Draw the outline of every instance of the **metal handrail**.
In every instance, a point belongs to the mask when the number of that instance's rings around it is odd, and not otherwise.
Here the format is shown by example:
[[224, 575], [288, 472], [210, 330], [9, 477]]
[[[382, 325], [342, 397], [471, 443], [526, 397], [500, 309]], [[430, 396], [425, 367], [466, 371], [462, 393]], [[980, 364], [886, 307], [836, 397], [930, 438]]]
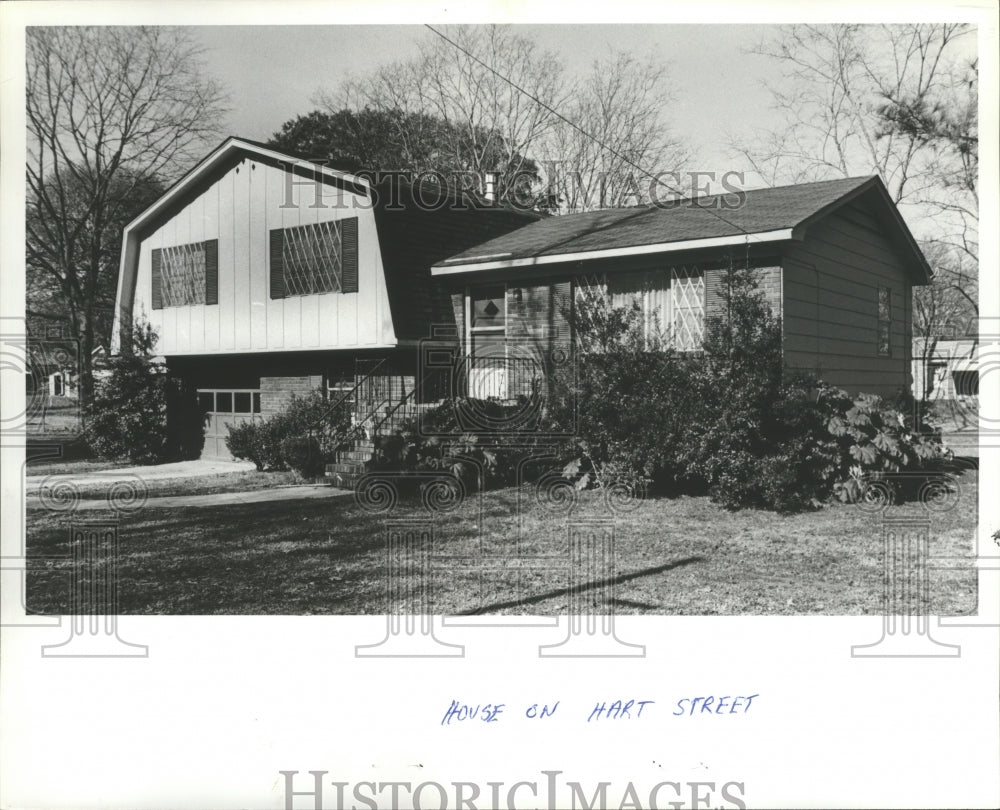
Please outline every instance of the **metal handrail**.
[[[403, 407], [411, 402], [423, 388], [424, 384], [439, 372], [435, 371], [424, 376], [419, 383], [415, 382], [413, 388], [402, 396], [397, 402], [381, 414], [381, 418], [372, 426], [371, 433], [372, 438], [378, 435], [382, 427], [391, 420], [395, 420], [398, 413]], [[359, 434], [366, 429], [366, 423], [378, 414], [377, 408], [364, 419], [356, 423], [337, 446], [335, 450], [339, 451], [346, 448], [357, 439]]]
[[374, 366], [362, 377], [356, 380], [355, 385], [335, 402], [329, 405], [324, 414], [308, 429], [309, 435], [320, 430], [324, 423], [328, 422], [331, 416], [336, 413], [343, 404], [353, 398], [354, 402], [355, 419], [359, 419], [359, 410], [362, 397], [358, 396], [358, 392], [371, 382], [375, 375], [385, 363], [384, 358], [374, 361]]

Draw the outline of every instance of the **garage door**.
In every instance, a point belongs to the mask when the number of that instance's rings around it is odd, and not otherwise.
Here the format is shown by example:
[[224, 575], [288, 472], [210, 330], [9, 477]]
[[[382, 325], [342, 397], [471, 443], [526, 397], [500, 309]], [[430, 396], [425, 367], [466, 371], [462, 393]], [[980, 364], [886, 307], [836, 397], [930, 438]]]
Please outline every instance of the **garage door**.
[[199, 407], [203, 413], [204, 425], [204, 443], [201, 456], [205, 458], [232, 459], [224, 440], [228, 435], [228, 426], [261, 420], [260, 391], [256, 389], [198, 389]]

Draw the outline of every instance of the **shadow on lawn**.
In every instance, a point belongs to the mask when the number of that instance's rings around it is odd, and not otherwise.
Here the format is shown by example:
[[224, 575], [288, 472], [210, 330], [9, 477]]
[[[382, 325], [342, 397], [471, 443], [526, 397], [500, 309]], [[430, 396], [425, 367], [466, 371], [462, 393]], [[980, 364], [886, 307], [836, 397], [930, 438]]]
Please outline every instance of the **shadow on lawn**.
[[455, 614], [460, 616], [471, 615], [479, 615], [536, 604], [573, 593], [578, 593], [614, 585], [618, 585], [641, 578], [654, 575], [684, 566], [706, 561], [706, 556], [692, 556], [673, 562], [626, 574], [552, 590], [539, 594], [514, 600], [497, 602]]

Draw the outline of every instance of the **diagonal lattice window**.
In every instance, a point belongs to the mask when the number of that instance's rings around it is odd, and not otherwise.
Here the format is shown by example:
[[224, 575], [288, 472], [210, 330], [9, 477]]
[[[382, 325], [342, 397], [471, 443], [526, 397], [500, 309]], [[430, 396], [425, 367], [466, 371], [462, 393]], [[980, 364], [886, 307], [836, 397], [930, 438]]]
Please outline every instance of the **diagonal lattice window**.
[[340, 223], [332, 221], [284, 229], [282, 255], [285, 291], [285, 296], [296, 296], [343, 291], [343, 238]]
[[704, 275], [696, 268], [673, 267], [671, 271], [671, 329], [674, 346], [679, 350], [696, 350], [701, 348], [704, 334], [705, 285]]
[[186, 306], [206, 303], [206, 243], [200, 242], [185, 245], [163, 248], [160, 260], [160, 270], [162, 306], [167, 307]]
[[605, 301], [608, 294], [607, 282], [604, 274], [578, 275], [574, 280], [575, 299], [579, 303], [599, 303]]

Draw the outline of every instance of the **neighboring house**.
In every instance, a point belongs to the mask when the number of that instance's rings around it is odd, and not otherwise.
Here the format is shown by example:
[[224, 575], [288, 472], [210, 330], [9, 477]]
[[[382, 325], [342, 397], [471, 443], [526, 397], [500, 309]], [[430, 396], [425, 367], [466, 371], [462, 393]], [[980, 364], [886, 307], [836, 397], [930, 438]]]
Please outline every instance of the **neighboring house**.
[[928, 282], [930, 269], [878, 178], [859, 178], [748, 192], [740, 208], [704, 210], [697, 204], [611, 210], [546, 219], [496, 205], [463, 205], [406, 183], [382, 184], [285, 155], [249, 141], [229, 138], [125, 228], [113, 353], [123, 325], [136, 316], [146, 317], [159, 334], [158, 350], [171, 373], [197, 388], [207, 427], [203, 455], [226, 456], [227, 426], [280, 411], [292, 396], [317, 388], [366, 404], [355, 419], [373, 426], [401, 402], [431, 401], [441, 396], [440, 379], [424, 375], [423, 341], [434, 331], [446, 347], [429, 366], [460, 360], [450, 391], [509, 399], [524, 393], [566, 355], [572, 342], [568, 313], [580, 295], [607, 295], [618, 304], [638, 296], [651, 326], [656, 314], [680, 349], [698, 349], [707, 316], [720, 311], [719, 281], [727, 266], [749, 264], [758, 269], [763, 288], [783, 324], [786, 361], [851, 390], [891, 394], [910, 388], [911, 286]]
[[230, 137], [125, 228], [112, 353], [117, 352], [123, 324], [143, 316], [158, 332], [157, 352], [164, 357], [169, 372], [197, 388], [207, 427], [203, 455], [226, 456], [226, 426], [279, 412], [294, 395], [322, 387], [336, 395], [351, 391], [358, 379], [371, 371], [368, 390], [395, 399], [413, 390], [417, 374], [417, 342], [428, 335], [429, 325], [451, 321], [449, 298], [433, 285], [429, 268], [437, 261], [538, 219], [536, 214], [515, 212], [499, 206], [454, 206], [438, 191], [394, 181], [375, 187], [368, 180], [274, 151], [249, 141]]
[[100, 381], [108, 378], [113, 374], [108, 361], [109, 356], [107, 351], [103, 345], [99, 345], [92, 350], [92, 373], [95, 381]]
[[[914, 394], [918, 397], [929, 400], [961, 400], [979, 395], [979, 378], [977, 348], [978, 340], [976, 336], [941, 338], [935, 341], [920, 339], [914, 341], [913, 359]], [[928, 352], [925, 347], [929, 342], [933, 348]]]
[[[722, 314], [721, 279], [730, 265], [755, 267], [762, 291], [782, 322], [785, 363], [852, 392], [870, 392], [888, 396], [911, 390], [911, 287], [928, 283], [931, 270], [879, 178], [864, 177], [747, 191], [740, 207], [727, 209], [735, 197], [707, 197], [681, 204], [600, 211], [546, 219], [493, 239], [434, 265], [432, 275], [451, 290], [454, 314], [466, 355], [486, 357], [511, 354], [510, 342], [523, 354], [557, 351], [569, 338], [565, 314], [579, 296], [603, 295], [620, 304], [638, 298], [651, 328], [657, 323], [681, 350], [696, 350], [701, 344], [707, 316]], [[472, 379], [480, 391], [501, 394], [524, 392], [515, 369], [492, 370], [488, 368]]]
[[28, 365], [26, 379], [28, 396], [42, 396], [76, 400], [79, 396], [79, 374], [78, 359], [75, 352], [77, 348], [75, 342], [58, 339], [35, 339], [29, 335]]

